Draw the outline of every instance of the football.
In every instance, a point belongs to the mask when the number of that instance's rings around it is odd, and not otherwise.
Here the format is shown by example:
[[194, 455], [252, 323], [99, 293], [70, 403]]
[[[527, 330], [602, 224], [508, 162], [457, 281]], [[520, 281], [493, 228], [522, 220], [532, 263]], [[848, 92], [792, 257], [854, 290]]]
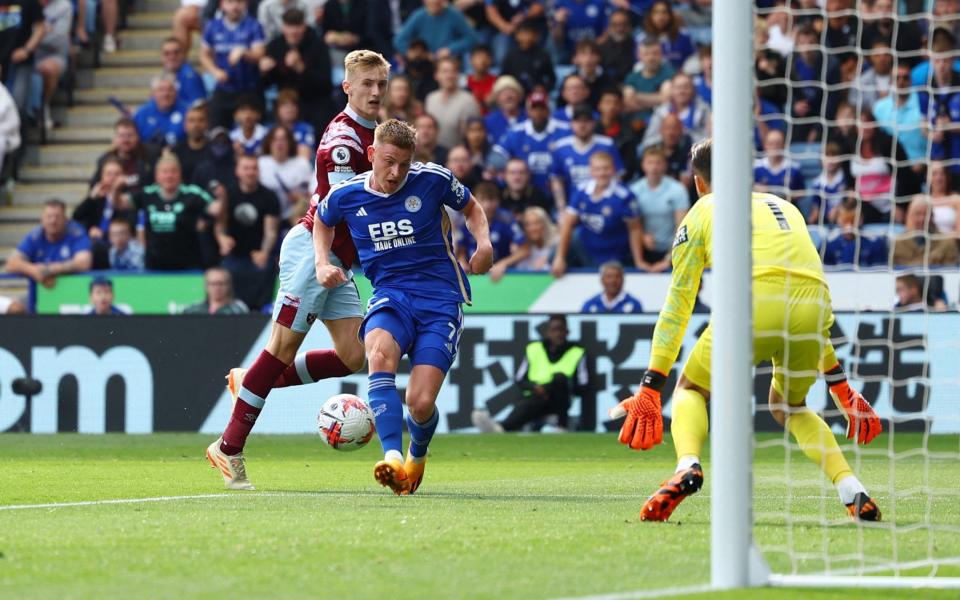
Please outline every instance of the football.
[[368, 443], [375, 433], [374, 416], [369, 406], [360, 398], [351, 394], [338, 394], [325, 401], [318, 414], [317, 420], [318, 430], [321, 437], [327, 445], [336, 450], [351, 451], [361, 448]]

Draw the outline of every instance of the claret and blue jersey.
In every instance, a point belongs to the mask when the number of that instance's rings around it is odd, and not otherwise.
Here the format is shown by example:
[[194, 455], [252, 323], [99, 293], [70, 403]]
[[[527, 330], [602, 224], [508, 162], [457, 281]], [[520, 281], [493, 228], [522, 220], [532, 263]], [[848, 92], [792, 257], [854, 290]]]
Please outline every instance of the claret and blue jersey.
[[371, 281], [375, 289], [394, 288], [413, 295], [431, 299], [471, 303], [469, 281], [455, 258], [451, 233], [451, 223], [444, 206], [462, 211], [470, 199], [470, 192], [446, 169], [433, 163], [413, 163], [405, 181], [395, 193], [387, 194], [373, 190], [371, 184], [372, 171], [354, 177], [334, 187], [320, 205], [318, 212], [324, 224], [331, 227], [343, 221], [347, 223], [356, 246], [364, 273]]

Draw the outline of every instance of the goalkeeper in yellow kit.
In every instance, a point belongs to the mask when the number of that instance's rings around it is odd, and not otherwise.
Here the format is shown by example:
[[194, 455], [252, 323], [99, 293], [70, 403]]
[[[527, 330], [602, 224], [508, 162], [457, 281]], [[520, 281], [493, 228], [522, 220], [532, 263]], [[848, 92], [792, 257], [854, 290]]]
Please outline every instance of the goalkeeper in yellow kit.
[[[853, 473], [827, 424], [804, 404], [806, 396], [819, 371], [824, 373], [833, 398], [848, 420], [847, 437], [866, 445], [883, 429], [880, 420], [864, 398], [850, 387], [828, 339], [834, 317], [819, 255], [808, 234], [803, 216], [792, 204], [774, 195], [754, 193], [752, 199], [752, 222], [754, 362], [772, 360], [774, 375], [768, 401], [774, 418], [789, 430], [807, 457], [820, 466], [836, 487], [852, 518], [867, 521], [880, 521], [880, 510]], [[657, 320], [649, 364], [638, 393], [611, 410], [611, 416], [627, 415], [618, 440], [634, 449], [648, 449], [662, 442], [661, 390], [676, 359], [694, 304], [703, 270], [711, 265], [714, 199], [710, 189], [711, 140], [707, 139], [692, 148], [691, 159], [699, 199], [678, 227], [673, 249], [673, 275], [668, 295]], [[699, 490], [704, 480], [699, 458], [708, 430], [707, 404], [710, 399], [712, 327], [708, 327], [692, 349], [672, 397], [672, 436], [678, 460], [676, 471], [641, 508], [640, 520], [665, 521], [684, 498]]]

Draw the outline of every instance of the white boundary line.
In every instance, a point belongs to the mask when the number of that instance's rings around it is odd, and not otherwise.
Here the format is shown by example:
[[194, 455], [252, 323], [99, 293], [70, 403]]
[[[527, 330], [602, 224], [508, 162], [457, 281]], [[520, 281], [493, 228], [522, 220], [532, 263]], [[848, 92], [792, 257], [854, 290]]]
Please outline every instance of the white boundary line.
[[[362, 497], [392, 497], [380, 491], [358, 491], [319, 490], [315, 491], [275, 491], [233, 492], [137, 498], [126, 498], [50, 503], [7, 505], [0, 505], [0, 512], [7, 511], [37, 509], [51, 509], [92, 506], [171, 502], [186, 500], [197, 500], [231, 498], [254, 498], [287, 497], [291, 498]], [[446, 492], [440, 491], [415, 496], [420, 500], [457, 498], [463, 500], [513, 500], [517, 501], [530, 500], [554, 500], [567, 499], [572, 501], [605, 499], [606, 500], [641, 501], [646, 499], [646, 495], [636, 494], [492, 494], [481, 492]], [[818, 495], [794, 495], [789, 497], [794, 500], [820, 500], [826, 497]], [[767, 496], [763, 499], [786, 499], [787, 496]], [[710, 494], [700, 494], [699, 498], [710, 499]]]
[[690, 594], [714, 591], [709, 584], [700, 584], [702, 585], [671, 588], [666, 588], [654, 590], [639, 590], [631, 592], [622, 592], [606, 594], [572, 597], [559, 598], [555, 600], [626, 600], [670, 597], [682, 594]]

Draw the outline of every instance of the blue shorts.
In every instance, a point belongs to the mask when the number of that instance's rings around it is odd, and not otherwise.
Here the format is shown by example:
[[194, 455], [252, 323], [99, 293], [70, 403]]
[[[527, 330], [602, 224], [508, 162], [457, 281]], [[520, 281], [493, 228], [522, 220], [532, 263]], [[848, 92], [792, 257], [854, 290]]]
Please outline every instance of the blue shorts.
[[367, 305], [367, 314], [359, 329], [359, 335], [362, 340], [368, 331], [379, 328], [388, 331], [398, 343], [402, 354], [408, 354], [412, 365], [425, 364], [434, 366], [446, 373], [454, 361], [463, 327], [463, 311], [460, 303], [454, 300], [446, 301], [414, 296], [398, 290], [376, 290]]
[[[327, 289], [317, 282], [312, 233], [301, 225], [296, 225], [285, 237], [281, 246], [279, 270], [280, 285], [273, 312], [273, 319], [279, 324], [299, 333], [307, 333], [316, 319], [331, 320], [363, 317], [362, 306], [357, 288], [351, 276], [349, 269], [345, 269], [350, 280], [334, 289]], [[330, 262], [339, 267], [343, 267], [335, 255], [330, 255]]]

